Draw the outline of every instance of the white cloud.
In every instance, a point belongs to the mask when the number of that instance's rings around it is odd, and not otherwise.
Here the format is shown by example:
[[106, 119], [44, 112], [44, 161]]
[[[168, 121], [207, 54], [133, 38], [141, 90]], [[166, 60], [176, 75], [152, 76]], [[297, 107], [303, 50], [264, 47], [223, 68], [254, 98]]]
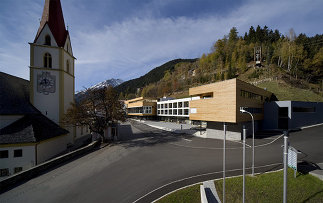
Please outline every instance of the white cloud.
[[[76, 23], [75, 19], [70, 27], [71, 39], [74, 53], [77, 58], [76, 65], [76, 89], [80, 90], [84, 86], [89, 86], [111, 77], [125, 79], [130, 79], [141, 76], [153, 68], [175, 58], [191, 58], [200, 57], [204, 52], [209, 52], [212, 45], [216, 40], [223, 37], [234, 25], [242, 35], [250, 26], [265, 25], [272, 29], [279, 29], [283, 34], [293, 27], [297, 34], [301, 32], [312, 35], [317, 33], [321, 34], [323, 25], [321, 9], [323, 5], [321, 0], [310, 0], [305, 2], [301, 0], [287, 1], [276, 0], [272, 1], [250, 1], [224, 15], [220, 15], [216, 13], [206, 14], [198, 18], [181, 17], [177, 18], [160, 18], [149, 12], [149, 6], [154, 6], [154, 11], [158, 11], [157, 7], [165, 5], [164, 1], [156, 0], [146, 6], [139, 17], [127, 18], [123, 21], [116, 21], [112, 23], [107, 19], [101, 19], [101, 26], [96, 29], [90, 23], [84, 23], [89, 17], [80, 13], [67, 14], [70, 16], [80, 16]], [[29, 47], [27, 42], [32, 41], [38, 25], [38, 19], [41, 15], [42, 6], [35, 4], [29, 12], [21, 16], [22, 22], [18, 22], [19, 32], [15, 34], [19, 40], [11, 42], [4, 42], [3, 37], [9, 37], [10, 29], [6, 35], [0, 32], [0, 43], [6, 45], [0, 48], [0, 70], [12, 74], [28, 78], [29, 72], [27, 67], [29, 63]], [[105, 14], [93, 13], [92, 19], [96, 19], [96, 15], [101, 17]], [[4, 25], [0, 24], [0, 31], [5, 30]], [[16, 56], [20, 56], [20, 60], [14, 60]], [[63, 8], [65, 12], [70, 8]], [[76, 8], [71, 9], [77, 13]], [[98, 25], [98, 21], [92, 24]]]

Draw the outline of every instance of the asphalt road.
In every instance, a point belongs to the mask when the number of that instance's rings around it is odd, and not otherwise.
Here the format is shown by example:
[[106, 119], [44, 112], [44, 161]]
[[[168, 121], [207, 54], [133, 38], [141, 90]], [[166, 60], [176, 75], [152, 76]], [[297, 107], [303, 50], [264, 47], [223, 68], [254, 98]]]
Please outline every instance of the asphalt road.
[[[0, 195], [0, 202], [106, 202], [150, 202], [171, 191], [180, 187], [210, 179], [222, 178], [222, 141], [218, 140], [206, 139], [182, 135], [177, 135], [152, 128], [141, 123], [134, 122], [130, 124], [123, 124], [121, 132], [121, 141], [110, 146], [103, 148], [41, 175]], [[298, 160], [317, 163], [323, 162], [323, 125], [290, 134], [290, 144], [302, 152]], [[282, 148], [283, 140], [280, 135], [256, 139], [256, 173], [281, 168], [282, 158]], [[242, 144], [238, 142], [227, 142], [227, 175], [236, 175], [241, 174], [242, 162]], [[251, 167], [251, 149], [250, 146], [247, 150], [247, 166]], [[248, 139], [246, 144], [251, 145], [252, 140]]]

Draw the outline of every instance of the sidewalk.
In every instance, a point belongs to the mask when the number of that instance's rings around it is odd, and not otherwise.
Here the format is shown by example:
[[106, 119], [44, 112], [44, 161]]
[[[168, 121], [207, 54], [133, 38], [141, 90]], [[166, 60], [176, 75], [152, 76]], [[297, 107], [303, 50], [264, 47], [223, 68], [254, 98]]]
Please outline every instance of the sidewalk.
[[313, 171], [312, 171], [308, 173], [318, 178], [323, 181], [323, 163], [318, 163], [317, 166], [321, 169], [317, 169]]

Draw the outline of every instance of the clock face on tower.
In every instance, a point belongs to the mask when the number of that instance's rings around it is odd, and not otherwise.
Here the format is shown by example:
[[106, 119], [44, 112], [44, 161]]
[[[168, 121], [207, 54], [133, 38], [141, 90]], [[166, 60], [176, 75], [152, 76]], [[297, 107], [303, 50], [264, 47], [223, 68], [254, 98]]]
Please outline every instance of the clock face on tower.
[[50, 94], [48, 93], [53, 93], [55, 92], [56, 82], [56, 77], [55, 75], [51, 75], [50, 72], [42, 72], [42, 73], [37, 75], [37, 92], [42, 93], [46, 95]]

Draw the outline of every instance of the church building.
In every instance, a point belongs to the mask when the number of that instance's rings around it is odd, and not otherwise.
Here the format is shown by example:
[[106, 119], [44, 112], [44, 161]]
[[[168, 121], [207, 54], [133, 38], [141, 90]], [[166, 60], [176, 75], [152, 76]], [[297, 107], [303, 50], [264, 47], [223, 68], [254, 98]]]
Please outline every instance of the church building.
[[25, 80], [5, 73], [0, 72], [0, 179], [29, 168], [41, 163], [65, 151], [69, 146], [73, 145], [74, 141], [77, 137], [75, 127], [64, 126], [62, 122], [64, 114], [74, 101], [75, 81], [75, 58], [73, 55], [69, 33], [65, 26], [63, 14], [60, 0], [45, 0], [45, 3], [42, 16], [38, 30], [34, 40], [30, 45], [30, 81]]

